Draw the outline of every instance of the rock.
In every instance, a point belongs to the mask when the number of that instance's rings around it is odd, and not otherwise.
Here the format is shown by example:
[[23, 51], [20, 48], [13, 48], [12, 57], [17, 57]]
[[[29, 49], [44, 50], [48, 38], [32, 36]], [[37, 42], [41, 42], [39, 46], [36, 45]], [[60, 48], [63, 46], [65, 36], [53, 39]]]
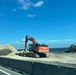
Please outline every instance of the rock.
[[68, 50], [64, 52], [76, 52], [76, 45], [72, 45], [67, 49]]

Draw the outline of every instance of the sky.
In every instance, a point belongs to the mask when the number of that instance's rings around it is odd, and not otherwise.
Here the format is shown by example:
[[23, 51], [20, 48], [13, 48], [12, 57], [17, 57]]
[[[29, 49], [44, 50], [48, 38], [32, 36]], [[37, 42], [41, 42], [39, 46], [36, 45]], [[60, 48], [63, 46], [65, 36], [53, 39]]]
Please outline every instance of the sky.
[[0, 0], [0, 44], [11, 44], [16, 48], [23, 48], [24, 46], [24, 39], [26, 35], [28, 35], [34, 37], [38, 43], [42, 44], [43, 43], [47, 44], [50, 48], [57, 47], [67, 47], [71, 45], [72, 44], [76, 44], [76, 32], [75, 34], [76, 30], [76, 0]]

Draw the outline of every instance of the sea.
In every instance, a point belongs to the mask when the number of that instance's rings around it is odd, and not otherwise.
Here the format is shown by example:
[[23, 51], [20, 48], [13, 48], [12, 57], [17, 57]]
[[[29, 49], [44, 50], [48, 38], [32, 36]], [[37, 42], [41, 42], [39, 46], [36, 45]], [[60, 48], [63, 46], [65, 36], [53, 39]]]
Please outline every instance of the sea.
[[[49, 52], [63, 52], [67, 51], [68, 48], [49, 48]], [[16, 49], [19, 51], [23, 50], [25, 49]]]
[[49, 52], [63, 52], [67, 51], [68, 48], [50, 48]]

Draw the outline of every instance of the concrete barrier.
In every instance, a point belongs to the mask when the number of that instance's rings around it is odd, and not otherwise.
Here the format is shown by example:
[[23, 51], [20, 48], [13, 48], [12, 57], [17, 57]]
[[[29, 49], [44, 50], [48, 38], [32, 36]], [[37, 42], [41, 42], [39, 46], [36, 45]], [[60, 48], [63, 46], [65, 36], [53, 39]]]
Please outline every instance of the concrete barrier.
[[9, 66], [10, 64], [10, 59], [6, 58], [1, 58], [0, 56], [0, 65], [2, 65]]
[[8, 66], [9, 67], [13, 69], [19, 70], [20, 72], [24, 72], [29, 75], [32, 75], [32, 70], [33, 62], [26, 61], [20, 60], [12, 59], [1, 57], [0, 58], [0, 65]]
[[[58, 66], [56, 65], [43, 63], [33, 62], [26, 61], [13, 59], [6, 58], [0, 57], [0, 63], [1, 65], [5, 65], [14, 69], [16, 69], [26, 73], [29, 75], [76, 75], [76, 68], [67, 67], [63, 65]], [[67, 64], [66, 63], [66, 65], [67, 65]]]
[[10, 65], [9, 66], [13, 68], [21, 71], [26, 73], [30, 75], [32, 74], [32, 69], [33, 63], [28, 61], [19, 60], [11, 59], [10, 61]]
[[76, 75], [76, 69], [62, 66], [53, 65], [49, 64], [39, 63], [35, 62], [33, 66], [33, 71], [32, 75]]

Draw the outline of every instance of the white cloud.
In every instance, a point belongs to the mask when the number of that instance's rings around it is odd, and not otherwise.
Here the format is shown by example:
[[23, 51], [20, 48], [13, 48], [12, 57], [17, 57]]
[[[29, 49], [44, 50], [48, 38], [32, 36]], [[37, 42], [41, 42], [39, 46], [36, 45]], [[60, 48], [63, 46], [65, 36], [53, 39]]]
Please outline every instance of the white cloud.
[[33, 4], [34, 3], [29, 0], [18, 0], [18, 2], [21, 6], [21, 9], [27, 10], [28, 9], [33, 5]]
[[47, 42], [59, 42], [61, 40], [47, 40]]
[[36, 3], [32, 6], [37, 7], [41, 7], [44, 3], [44, 1], [40, 1]]
[[18, 44], [20, 44], [20, 42], [18, 41], [15, 42]]
[[46, 40], [37, 40], [38, 42], [42, 42]]
[[[68, 47], [72, 44], [76, 44], [76, 40], [72, 39], [67, 39], [59, 40], [53, 39], [55, 40], [47, 40], [39, 39], [41, 40], [36, 40], [39, 44], [43, 44], [43, 43], [48, 45], [48, 46], [52, 48], [53, 47]], [[11, 44], [13, 45], [13, 46], [19, 49], [20, 48], [24, 48], [25, 44], [24, 46], [25, 42], [25, 39], [20, 40], [22, 41], [17, 41]], [[29, 44], [33, 42], [29, 41], [28, 41]]]
[[47, 40], [47, 42], [72, 42], [76, 41], [76, 40], [72, 39], [64, 39], [62, 40]]
[[21, 42], [25, 42], [25, 39], [22, 39]]
[[17, 0], [17, 1], [21, 8], [22, 9], [26, 10], [32, 7], [41, 7], [44, 3], [44, 1], [42, 0], [43, 1], [39, 1], [35, 3], [29, 0]]
[[15, 12], [17, 9], [15, 9], [11, 10], [11, 11]]
[[70, 39], [66, 39], [63, 41], [74, 41], [76, 40]]
[[32, 14], [28, 14], [27, 17], [36, 17], [38, 15]]
[[[59, 40], [45, 40], [39, 39], [41, 40], [36, 40], [37, 42], [41, 42], [54, 43], [61, 43], [62, 41], [62, 44], [67, 43], [73, 43], [74, 42], [75, 44], [76, 40], [71, 39]], [[16, 41], [16, 43], [23, 42], [25, 42], [25, 39], [20, 40], [22, 41]], [[29, 42], [29, 41], [28, 40], [28, 42]]]

